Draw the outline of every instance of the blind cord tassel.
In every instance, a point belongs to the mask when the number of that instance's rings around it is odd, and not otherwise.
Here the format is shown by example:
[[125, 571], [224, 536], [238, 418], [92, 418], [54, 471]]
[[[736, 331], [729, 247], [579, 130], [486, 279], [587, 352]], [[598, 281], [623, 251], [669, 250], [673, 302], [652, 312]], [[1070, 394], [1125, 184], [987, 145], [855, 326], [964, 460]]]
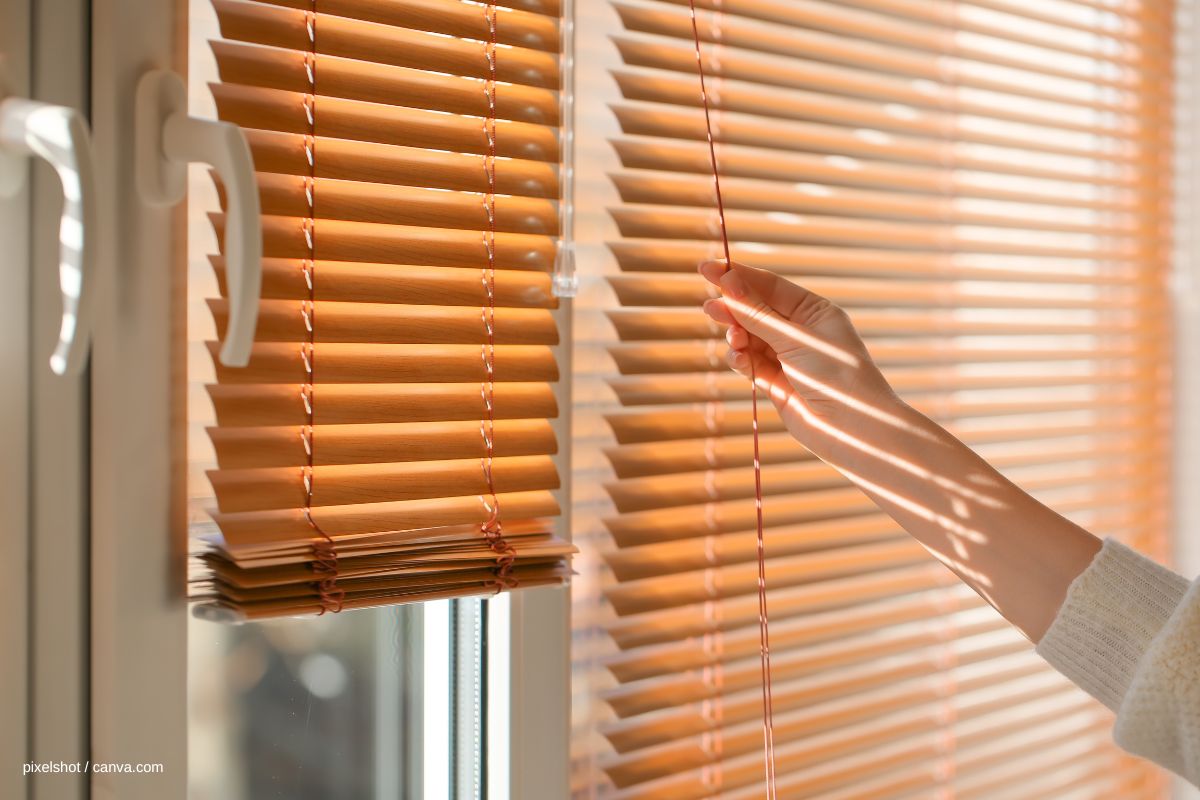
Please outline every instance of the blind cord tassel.
[[[757, 561], [758, 575], [757, 580], [760, 642], [760, 660], [763, 708], [764, 753], [765, 780], [768, 800], [776, 800], [776, 788], [773, 731], [773, 703], [771, 681], [769, 637], [769, 623], [766, 592], [763, 501], [759, 436], [758, 399], [759, 390], [751, 361], [751, 384], [753, 463], [755, 494]], [[695, 0], [689, 0], [690, 15], [711, 166], [719, 221], [719, 226], [727, 269], [731, 268], [731, 256], [717, 160], [696, 10]]]

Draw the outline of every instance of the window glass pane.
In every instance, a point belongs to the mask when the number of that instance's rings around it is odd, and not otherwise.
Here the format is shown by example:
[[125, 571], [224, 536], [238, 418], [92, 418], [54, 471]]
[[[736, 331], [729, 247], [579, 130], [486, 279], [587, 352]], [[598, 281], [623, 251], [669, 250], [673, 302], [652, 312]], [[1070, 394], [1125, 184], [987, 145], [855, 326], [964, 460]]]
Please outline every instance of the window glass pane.
[[234, 626], [193, 619], [189, 638], [190, 656], [189, 785], [192, 800], [255, 800], [268, 797], [320, 800], [331, 797], [402, 798], [411, 778], [407, 754], [419, 743], [405, 741], [410, 732], [420, 732], [420, 649], [413, 636], [421, 608], [399, 607], [312, 618], [278, 620]]

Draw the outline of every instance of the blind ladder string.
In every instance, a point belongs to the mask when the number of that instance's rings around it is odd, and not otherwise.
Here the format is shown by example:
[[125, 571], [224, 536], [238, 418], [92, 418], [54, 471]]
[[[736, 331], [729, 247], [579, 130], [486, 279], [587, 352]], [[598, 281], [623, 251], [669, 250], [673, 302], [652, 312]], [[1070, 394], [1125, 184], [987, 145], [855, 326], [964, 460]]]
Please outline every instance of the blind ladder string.
[[[758, 399], [759, 392], [753, 365], [751, 361], [751, 394], [753, 457], [757, 545], [757, 582], [759, 611], [760, 663], [763, 704], [764, 757], [765, 780], [768, 800], [776, 800], [776, 788], [773, 728], [773, 701], [771, 683], [769, 635], [769, 623], [766, 593], [763, 500], [759, 438]], [[695, 0], [689, 0], [690, 15], [710, 159], [715, 192], [721, 238], [727, 269], [731, 268], [731, 255], [710, 111], [709, 95], [707, 90]]]
[[486, 340], [481, 352], [486, 380], [480, 385], [484, 414], [480, 429], [485, 451], [481, 464], [488, 497], [483, 500], [488, 517], [480, 528], [496, 558], [494, 585], [496, 592], [517, 587], [518, 582], [513, 573], [516, 551], [504, 537], [494, 476], [495, 392], [495, 320], [496, 294], [495, 290], [496, 186], [496, 169], [497, 147], [496, 141], [497, 33], [497, 9], [495, 0], [485, 0], [484, 12], [488, 33], [485, 49], [487, 73], [484, 83], [487, 111], [484, 126], [487, 151], [484, 158], [487, 187], [483, 203], [488, 227], [484, 234], [486, 264], [480, 276], [486, 303], [480, 311]]
[[345, 592], [338, 586], [339, 568], [335, 541], [316, 521], [312, 512], [314, 484], [315, 330], [315, 140], [317, 0], [311, 0], [310, 8], [305, 12], [306, 30], [310, 47], [304, 59], [308, 88], [303, 100], [307, 126], [304, 147], [308, 170], [304, 180], [307, 214], [301, 224], [308, 256], [300, 262], [308, 296], [301, 303], [301, 311], [306, 331], [306, 339], [300, 350], [306, 381], [301, 387], [300, 393], [305, 413], [305, 421], [300, 434], [305, 453], [305, 466], [301, 468], [305, 502], [302, 512], [307, 523], [319, 537], [312, 543], [313, 557], [312, 568], [316, 576], [321, 615], [327, 612], [338, 613], [343, 607]]

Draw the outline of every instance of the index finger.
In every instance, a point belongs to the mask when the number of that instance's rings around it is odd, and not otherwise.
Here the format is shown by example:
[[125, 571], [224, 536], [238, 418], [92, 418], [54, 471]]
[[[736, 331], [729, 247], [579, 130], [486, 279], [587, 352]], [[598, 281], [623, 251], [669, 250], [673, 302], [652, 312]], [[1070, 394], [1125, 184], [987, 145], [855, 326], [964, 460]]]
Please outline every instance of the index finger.
[[805, 325], [812, 313], [829, 304], [826, 299], [768, 270], [758, 269], [739, 262], [707, 261], [699, 265], [699, 272], [711, 283], [723, 289], [723, 281], [730, 281], [725, 277], [731, 270], [753, 294], [782, 317], [799, 325]]

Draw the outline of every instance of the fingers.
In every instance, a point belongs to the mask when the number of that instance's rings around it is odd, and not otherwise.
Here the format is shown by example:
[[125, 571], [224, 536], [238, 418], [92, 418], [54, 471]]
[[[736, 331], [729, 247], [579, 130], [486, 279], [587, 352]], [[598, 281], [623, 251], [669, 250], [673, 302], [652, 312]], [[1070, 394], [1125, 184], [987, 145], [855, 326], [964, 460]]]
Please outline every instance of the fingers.
[[727, 330], [726, 335], [726, 340], [729, 347], [733, 350], [741, 350], [750, 347], [750, 338], [748, 333], [742, 328], [733, 323]]
[[828, 300], [767, 270], [758, 269], [738, 262], [731, 262], [728, 268], [723, 261], [703, 262], [699, 268], [700, 273], [709, 281], [720, 288], [725, 296], [737, 299], [753, 295], [782, 317], [800, 325], [810, 325], [814, 317], [834, 306]]
[[700, 266], [701, 274], [721, 287], [723, 298], [706, 301], [704, 311], [720, 324], [737, 324], [765, 342], [781, 355], [808, 348], [821, 352], [851, 366], [858, 366], [860, 359], [853, 352], [856, 334], [837, 308], [827, 300], [768, 272], [735, 263], [732, 269], [725, 269], [723, 262], [708, 262]]
[[[750, 347], [729, 350], [726, 357], [727, 362], [734, 371], [753, 382], [772, 402], [780, 412], [784, 411], [795, 392], [788, 382], [774, 353], [762, 346], [753, 346], [761, 343], [754, 340]], [[741, 329], [741, 334], [749, 335]]]

